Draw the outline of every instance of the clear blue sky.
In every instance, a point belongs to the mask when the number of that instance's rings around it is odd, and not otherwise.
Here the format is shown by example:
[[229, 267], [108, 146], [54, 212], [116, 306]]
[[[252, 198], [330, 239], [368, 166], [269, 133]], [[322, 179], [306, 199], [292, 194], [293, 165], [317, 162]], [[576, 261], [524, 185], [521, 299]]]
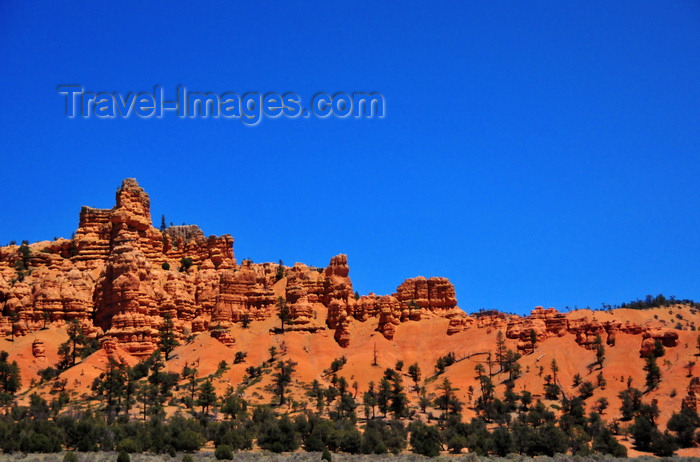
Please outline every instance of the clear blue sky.
[[[535, 306], [598, 306], [659, 293], [700, 300], [700, 2], [659, 2], [287, 2], [145, 2], [93, 3], [3, 1], [0, 5], [0, 56], [2, 185], [0, 242], [68, 237], [77, 226], [80, 206], [112, 207], [115, 191], [124, 177], [136, 177], [151, 196], [153, 219], [199, 224], [206, 234], [233, 234], [237, 258], [325, 266], [334, 254], [348, 253], [355, 288], [361, 292], [391, 293], [406, 277], [448, 276], [455, 284], [460, 306], [469, 312], [484, 307], [525, 313]], [[196, 92], [296, 92], [306, 99], [318, 92], [379, 91], [386, 98], [386, 116], [383, 120], [325, 119], [266, 119], [250, 128], [235, 120], [125, 119], [66, 119], [59, 84], [79, 84], [91, 91], [143, 92], [158, 84], [172, 97], [178, 84]]]

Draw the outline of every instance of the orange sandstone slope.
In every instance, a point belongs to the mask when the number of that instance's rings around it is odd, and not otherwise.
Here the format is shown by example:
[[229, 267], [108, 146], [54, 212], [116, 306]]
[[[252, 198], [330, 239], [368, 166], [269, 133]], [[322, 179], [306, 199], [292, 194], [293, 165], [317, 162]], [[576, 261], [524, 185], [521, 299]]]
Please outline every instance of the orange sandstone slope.
[[[538, 307], [527, 317], [488, 312], [470, 316], [458, 308], [454, 287], [446, 278], [407, 278], [392, 295], [354, 294], [346, 255], [334, 256], [325, 269], [297, 263], [292, 268], [271, 263], [236, 262], [231, 235], [205, 237], [197, 226], [173, 226], [161, 231], [152, 226], [149, 197], [133, 178], [125, 180], [117, 191], [115, 208], [107, 209], [82, 208], [75, 238], [35, 243], [23, 248], [13, 245], [0, 248], [0, 331], [5, 339], [0, 347], [20, 364], [25, 392], [49, 393], [49, 383], [31, 388], [38, 371], [58, 362], [58, 347], [66, 338], [66, 321], [79, 320], [86, 335], [100, 340], [101, 350], [61, 374], [69, 391], [86, 398], [93, 379], [106, 369], [109, 356], [134, 364], [156, 350], [164, 314], [172, 317], [181, 345], [172, 352], [167, 368], [180, 373], [185, 365], [196, 367], [201, 377], [215, 373], [222, 359], [230, 365], [213, 379], [220, 393], [243, 382], [247, 367], [260, 365], [269, 358], [269, 348], [274, 346], [282, 358], [297, 362], [291, 394], [298, 402], [303, 400], [310, 381], [328, 382], [326, 370], [334, 359], [345, 355], [347, 362], [339, 372], [360, 397], [371, 381], [378, 383], [386, 367], [418, 363], [429, 392], [435, 393], [444, 376], [450, 379], [468, 408], [479, 394], [474, 369], [478, 363], [486, 364], [488, 353], [495, 351], [497, 332], [504, 334], [507, 347], [521, 353], [522, 376], [516, 380], [516, 392], [527, 388], [536, 398], [543, 398], [543, 384], [553, 358], [559, 365], [558, 379], [567, 395], [578, 394], [572, 382], [575, 374], [594, 383], [601, 372], [607, 383], [585, 401], [590, 408], [602, 396], [611, 403], [602, 416], [609, 420], [619, 417], [619, 392], [626, 387], [629, 376], [637, 388], [644, 388], [643, 356], [659, 339], [667, 349], [659, 364], [663, 373], [659, 388], [645, 395], [645, 401], [658, 400], [661, 425], [682, 405], [695, 406], [695, 393], [700, 391], [700, 380], [685, 367], [697, 354], [696, 308], [682, 305], [646, 310], [575, 311], [564, 314]], [[244, 390], [251, 402], [271, 402], [270, 373]], [[599, 334], [606, 348], [606, 359], [601, 370], [594, 366], [593, 342]], [[453, 352], [458, 361], [433, 381], [437, 358]], [[288, 306], [289, 318], [282, 333], [277, 315], [280, 296]], [[504, 392], [503, 374], [495, 375], [498, 394]], [[236, 351], [248, 354], [242, 363], [232, 364]], [[409, 397], [414, 405], [419, 397], [411, 390]]]

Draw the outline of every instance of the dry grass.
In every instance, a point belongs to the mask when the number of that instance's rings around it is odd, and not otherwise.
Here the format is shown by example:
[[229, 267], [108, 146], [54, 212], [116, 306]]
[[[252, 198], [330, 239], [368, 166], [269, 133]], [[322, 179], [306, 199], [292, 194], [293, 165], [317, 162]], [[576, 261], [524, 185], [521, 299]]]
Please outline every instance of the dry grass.
[[[396, 456], [390, 454], [382, 455], [366, 455], [332, 454], [333, 461], [344, 462], [381, 462], [385, 461], [400, 462], [425, 462], [429, 461], [442, 462], [581, 462], [620, 462], [624, 460], [605, 455], [579, 456], [571, 456], [559, 455], [552, 457], [542, 456], [535, 459], [525, 456], [511, 455], [505, 458], [497, 457], [479, 457], [473, 454], [455, 455], [445, 455], [434, 458], [429, 458], [413, 454], [403, 454]], [[280, 454], [253, 452], [234, 453], [234, 461], [253, 462], [315, 462], [321, 460], [321, 453], [300, 452]], [[59, 462], [63, 460], [63, 453], [51, 454], [0, 454], [0, 462], [20, 460], [27, 462]], [[118, 454], [114, 452], [101, 452], [97, 453], [78, 453], [78, 462], [115, 462]], [[167, 455], [143, 454], [131, 454], [131, 462], [152, 462], [181, 461], [184, 454], [179, 454], [174, 458]], [[658, 458], [651, 456], [642, 456], [632, 459], [624, 459], [639, 462], [659, 462], [663, 461], [682, 462], [699, 462], [700, 458], [688, 457]], [[202, 452], [191, 455], [194, 461], [212, 461], [216, 460], [212, 452]]]

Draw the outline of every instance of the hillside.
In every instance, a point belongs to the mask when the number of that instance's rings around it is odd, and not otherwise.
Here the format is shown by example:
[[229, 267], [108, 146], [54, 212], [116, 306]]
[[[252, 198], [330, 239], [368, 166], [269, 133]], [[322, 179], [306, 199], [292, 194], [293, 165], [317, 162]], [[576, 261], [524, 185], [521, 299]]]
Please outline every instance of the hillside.
[[[607, 423], [624, 427], [631, 422], [622, 420], [620, 394], [631, 386], [644, 391], [643, 403], [657, 402], [659, 413], [655, 423], [663, 430], [672, 414], [683, 407], [696, 410], [696, 396], [700, 391], [699, 366], [692, 368], [700, 351], [697, 329], [698, 307], [681, 303], [650, 309], [577, 310], [564, 313], [536, 306], [528, 317], [494, 312], [468, 314], [458, 307], [455, 289], [446, 277], [414, 277], [403, 281], [392, 295], [358, 294], [353, 289], [347, 255], [333, 256], [326, 268], [272, 263], [236, 262], [231, 235], [206, 237], [195, 225], [154, 228], [150, 214], [150, 198], [134, 179], [126, 179], [116, 193], [116, 205], [110, 209], [82, 208], [74, 238], [0, 247], [0, 347], [19, 367], [23, 384], [16, 394], [19, 405], [28, 405], [34, 392], [50, 402], [63, 390], [71, 399], [65, 410], [105, 407], [104, 398], [91, 389], [95, 379], [112, 370], [111, 359], [131, 369], [154, 355], [165, 335], [172, 337], [163, 371], [177, 374], [177, 386], [164, 406], [167, 416], [188, 408], [187, 396], [210, 380], [218, 397], [236, 394], [253, 406], [274, 403], [277, 412], [295, 415], [318, 408], [317, 398], [311, 396], [314, 380], [325, 390], [343, 379], [354, 400], [361, 402], [372, 381], [377, 387], [390, 368], [403, 378], [408, 410], [400, 419], [431, 422], [442, 414], [432, 399], [423, 407], [420, 399], [439, 397], [448, 378], [456, 398], [464, 404], [460, 418], [466, 422], [485, 413], [478, 403], [483, 383], [478, 369], [482, 366], [495, 386], [495, 397], [526, 391], [557, 413], [563, 401], [581, 394], [575, 375], [594, 386], [583, 402], [587, 413], [597, 409], [603, 397], [609, 405], [600, 413]], [[279, 360], [295, 362], [283, 405], [279, 405], [278, 389], [273, 383]], [[656, 355], [661, 379], [652, 387], [647, 387], [646, 358]], [[509, 374], [502, 358], [506, 351], [512, 352], [518, 371]], [[79, 338], [73, 347], [85, 350], [84, 359], [78, 354], [73, 365], [68, 338]], [[549, 380], [562, 395], [549, 400], [545, 392]], [[55, 376], [42, 381], [38, 372], [56, 367]], [[635, 455], [631, 440], [621, 431], [617, 437]], [[679, 455], [700, 455], [697, 446], [680, 450]], [[408, 372], [412, 364], [421, 371], [415, 382]], [[142, 411], [137, 401], [132, 408], [133, 419]], [[196, 368], [191, 378], [185, 377], [184, 368]], [[215, 409], [212, 418], [222, 418], [221, 411]], [[365, 417], [361, 404], [357, 416]]]

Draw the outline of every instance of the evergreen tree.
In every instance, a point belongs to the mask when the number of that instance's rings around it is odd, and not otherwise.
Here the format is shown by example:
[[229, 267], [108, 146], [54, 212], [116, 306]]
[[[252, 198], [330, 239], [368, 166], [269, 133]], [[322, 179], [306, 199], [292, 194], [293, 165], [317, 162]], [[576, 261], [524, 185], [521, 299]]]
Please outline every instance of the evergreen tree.
[[651, 452], [652, 448], [652, 440], [657, 437], [659, 432], [656, 426], [646, 417], [640, 415], [634, 418], [634, 423], [631, 428], [631, 432], [637, 449], [641, 451]]
[[390, 410], [395, 420], [397, 420], [405, 416], [408, 404], [408, 400], [403, 388], [401, 378], [399, 374], [395, 374], [391, 387], [391, 397]]
[[690, 407], [686, 407], [681, 410], [680, 413], [673, 413], [667, 424], [668, 429], [676, 434], [678, 444], [682, 447], [692, 447], [694, 444], [696, 430], [700, 427], [700, 418], [696, 410]]
[[285, 404], [285, 392], [287, 387], [291, 382], [291, 377], [295, 370], [296, 363], [290, 360], [285, 361], [278, 361], [277, 366], [277, 371], [273, 376], [273, 383], [275, 387], [276, 394], [279, 396], [279, 404], [281, 405]]
[[505, 358], [506, 352], [506, 348], [505, 337], [502, 331], [498, 330], [496, 338], [496, 351], [495, 353], [496, 361], [499, 365], [501, 372], [503, 369], [503, 365]]
[[194, 402], [195, 395], [197, 390], [197, 383], [196, 379], [197, 369], [195, 368], [190, 368], [186, 363], [181, 374], [183, 379], [187, 380], [186, 390], [189, 391], [189, 396], [183, 400], [189, 409], [193, 406]]
[[512, 435], [507, 428], [501, 426], [497, 426], [494, 430], [492, 434], [492, 439], [495, 453], [500, 456], [503, 457], [515, 451], [515, 443]]
[[421, 372], [420, 367], [419, 367], [417, 362], [411, 364], [408, 369], [408, 373], [409, 377], [413, 380], [414, 384], [414, 388], [417, 392], [418, 388], [418, 382], [420, 381], [421, 377]]
[[604, 377], [602, 372], [601, 372], [597, 375], [596, 380], [597, 387], [602, 388], [600, 389], [605, 389], [607, 382]]
[[603, 414], [605, 410], [608, 407], [609, 403], [607, 398], [605, 397], [601, 397], [596, 401], [595, 408], [598, 413]]
[[275, 278], [276, 282], [279, 281], [284, 278], [285, 274], [285, 269], [283, 263], [281, 259], [278, 261], [278, 265]]
[[547, 374], [544, 378], [545, 382], [544, 388], [545, 394], [545, 399], [555, 400], [559, 398], [560, 390], [559, 386], [555, 382], [551, 375]]
[[622, 415], [622, 420], [631, 420], [637, 413], [641, 407], [642, 392], [636, 388], [630, 387], [618, 394], [621, 401], [620, 411]]
[[385, 376], [380, 382], [377, 399], [377, 402], [379, 410], [385, 417], [389, 409], [389, 404], [391, 397], [391, 384]]
[[647, 390], [652, 390], [658, 387], [658, 385], [661, 379], [661, 372], [656, 362], [656, 358], [653, 354], [646, 357], [644, 369], [647, 372], [646, 377], [646, 384]]
[[597, 334], [593, 345], [596, 353], [596, 363], [601, 370], [605, 359], [605, 349], [602, 340], [601, 335]]
[[589, 381], [585, 381], [580, 385], [579, 390], [579, 395], [581, 399], [585, 400], [592, 396], [595, 388], [593, 384]]
[[208, 414], [209, 408], [215, 405], [218, 398], [211, 380], [207, 380], [200, 386], [197, 404], [202, 407], [202, 415], [205, 416]]
[[455, 392], [459, 390], [459, 389], [453, 387], [449, 379], [444, 377], [442, 384], [437, 388], [441, 392], [435, 400], [435, 406], [439, 409], [443, 411], [443, 419], [447, 417], [448, 414], [455, 415], [460, 415], [462, 408], [462, 403], [457, 397]]
[[68, 322], [67, 331], [69, 339], [60, 345], [58, 351], [61, 360], [58, 365], [59, 369], [66, 369], [75, 365], [77, 360], [77, 357], [81, 355], [81, 350], [85, 349], [85, 345], [88, 343], [88, 339], [83, 332], [82, 327], [77, 319], [73, 319]]
[[9, 354], [5, 351], [0, 351], [0, 392], [13, 395], [21, 388], [21, 378], [19, 366], [16, 361], [8, 362]]
[[131, 385], [129, 376], [130, 372], [130, 368], [124, 363], [119, 363], [110, 357], [109, 360], [107, 370], [99, 375], [93, 382], [92, 389], [96, 396], [105, 398], [105, 410], [110, 421], [119, 416], [125, 401], [130, 398], [128, 389]]
[[533, 354], [537, 341], [537, 334], [535, 330], [534, 329], [530, 329], [529, 333], [530, 337], [530, 341], [532, 345], [533, 350]]
[[552, 373], [553, 379], [553, 383], [556, 383], [557, 381], [557, 373], [559, 370], [559, 368], [557, 364], [556, 359], [552, 359], [550, 366], [550, 369]]
[[501, 364], [502, 371], [510, 374], [507, 381], [511, 383], [519, 377], [521, 373], [521, 369], [520, 365], [517, 361], [521, 358], [521, 355], [512, 351], [509, 348], [506, 352]]
[[652, 356], [653, 356], [657, 358], [662, 357], [665, 355], [665, 349], [661, 341], [657, 339], [654, 343], [654, 347], [652, 351]]
[[578, 387], [582, 382], [582, 378], [580, 374], [578, 373], [576, 373], [573, 378], [573, 387]]
[[651, 446], [651, 449], [656, 456], [663, 457], [668, 457], [672, 456], [677, 448], [678, 450], [678, 445], [675, 438], [667, 431], [662, 434], [658, 431], [654, 436]]
[[289, 308], [284, 298], [280, 296], [278, 299], [277, 304], [278, 311], [277, 315], [281, 322], [281, 332], [284, 332], [285, 328], [285, 323], [290, 321], [290, 317]]
[[159, 328], [159, 348], [163, 353], [165, 361], [169, 361], [169, 356], [175, 347], [179, 346], [180, 344], [176, 336], [174, 329], [174, 323], [170, 313], [163, 313], [163, 321]]
[[409, 430], [411, 434], [410, 439], [410, 443], [412, 447], [412, 452], [429, 457], [435, 457], [439, 455], [441, 449], [440, 436], [438, 429], [436, 427], [427, 425], [421, 422], [412, 422], [409, 426]]
[[189, 269], [192, 267], [193, 263], [194, 263], [192, 258], [190, 257], [182, 257], [180, 261], [180, 265], [179, 272], [182, 272], [189, 273]]
[[244, 421], [248, 416], [247, 410], [248, 404], [245, 399], [230, 392], [225, 398], [221, 407], [221, 412], [231, 420]]
[[363, 403], [365, 407], [365, 414], [366, 418], [370, 418], [370, 409], [371, 411], [371, 418], [375, 418], [375, 409], [378, 403], [378, 398], [377, 394], [375, 390], [375, 385], [373, 381], [370, 381], [368, 385], [368, 389], [363, 395]]

